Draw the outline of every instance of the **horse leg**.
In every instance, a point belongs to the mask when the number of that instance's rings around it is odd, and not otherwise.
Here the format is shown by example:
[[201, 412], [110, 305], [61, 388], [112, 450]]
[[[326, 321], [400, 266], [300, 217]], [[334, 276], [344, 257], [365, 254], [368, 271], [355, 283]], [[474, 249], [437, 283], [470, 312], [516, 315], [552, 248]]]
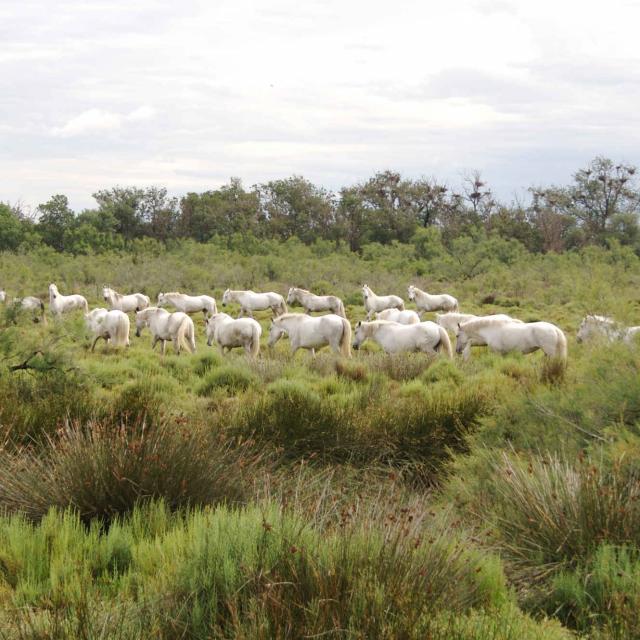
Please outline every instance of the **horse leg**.
[[165, 355], [166, 345], [166, 340], [162, 339], [161, 342], [161, 355], [163, 356]]
[[305, 308], [305, 312], [307, 315], [311, 315], [311, 310], [309, 308]]

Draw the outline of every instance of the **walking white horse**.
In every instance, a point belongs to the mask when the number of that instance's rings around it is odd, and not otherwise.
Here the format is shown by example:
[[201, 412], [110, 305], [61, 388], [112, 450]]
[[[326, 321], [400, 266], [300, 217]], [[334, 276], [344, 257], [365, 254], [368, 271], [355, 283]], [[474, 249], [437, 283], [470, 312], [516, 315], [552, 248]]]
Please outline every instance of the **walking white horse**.
[[194, 322], [185, 312], [170, 313], [165, 309], [154, 307], [149, 307], [136, 313], [136, 336], [140, 337], [143, 327], [148, 326], [153, 336], [152, 350], [157, 342], [161, 340], [161, 354], [165, 354], [166, 341], [172, 341], [175, 353], [179, 354], [183, 346], [193, 354], [196, 350]]
[[274, 319], [271, 324], [268, 345], [272, 348], [278, 340], [285, 335], [289, 336], [292, 356], [300, 348], [308, 349], [315, 358], [315, 350], [324, 346], [329, 345], [336, 354], [340, 354], [345, 357], [351, 357], [350, 347], [352, 330], [349, 321], [341, 316], [334, 314], [313, 317], [305, 314], [297, 313], [286, 313]]
[[378, 343], [386, 353], [393, 354], [404, 352], [414, 352], [435, 353], [439, 350], [445, 353], [447, 357], [452, 358], [453, 354], [451, 343], [447, 331], [435, 323], [430, 321], [409, 325], [403, 325], [393, 322], [382, 320], [376, 320], [371, 322], [361, 321], [356, 326], [353, 347], [357, 350], [369, 338]]
[[158, 293], [157, 306], [162, 308], [171, 305], [181, 312], [189, 314], [201, 311], [204, 313], [205, 317], [209, 314], [217, 313], [217, 304], [213, 297], [206, 295], [193, 296], [176, 292]]
[[104, 286], [102, 293], [104, 299], [109, 305], [112, 310], [119, 310], [125, 312], [129, 312], [141, 310], [147, 308], [150, 304], [150, 298], [142, 293], [136, 293], [125, 295], [117, 292], [108, 286]]
[[328, 311], [342, 317], [346, 317], [344, 305], [341, 299], [333, 295], [329, 295], [319, 296], [305, 289], [297, 287], [291, 287], [288, 292], [286, 304], [291, 305], [296, 302], [300, 304], [304, 309], [305, 313], [309, 314], [313, 311]]
[[88, 305], [86, 298], [78, 294], [74, 294], [66, 296], [59, 293], [59, 291], [55, 283], [51, 283], [49, 286], [49, 304], [51, 312], [56, 316], [59, 317], [63, 314], [78, 309], [82, 309], [86, 315], [89, 312]]
[[577, 342], [583, 342], [598, 337], [603, 337], [612, 342], [621, 340], [627, 343], [631, 343], [636, 335], [640, 332], [640, 326], [625, 327], [609, 317], [596, 315], [588, 315], [582, 321], [576, 336]]
[[377, 296], [367, 284], [363, 284], [362, 289], [365, 310], [367, 311], [367, 320], [371, 320], [375, 312], [379, 312], [391, 308], [395, 308], [401, 310], [405, 310], [404, 301], [400, 297], [395, 295]]
[[287, 313], [288, 309], [283, 296], [275, 292], [257, 293], [251, 290], [235, 290], [227, 289], [224, 293], [222, 299], [222, 305], [225, 306], [232, 301], [240, 304], [241, 308], [240, 317], [247, 315], [253, 318], [253, 312], [271, 309], [274, 317]]
[[462, 353], [465, 359], [469, 358], [472, 346], [487, 346], [490, 350], [502, 353], [517, 351], [527, 354], [540, 349], [549, 357], [557, 357], [566, 363], [567, 357], [567, 343], [566, 338], [562, 330], [552, 323], [542, 322], [521, 323], [494, 317], [485, 317], [461, 323], [458, 332], [456, 348], [456, 353]]
[[102, 338], [107, 344], [111, 344], [116, 347], [123, 346], [128, 347], [130, 343], [129, 338], [130, 323], [128, 315], [120, 310], [109, 310], [102, 308], [97, 308], [84, 315], [87, 328], [93, 333], [94, 337], [91, 348], [92, 353], [94, 351], [97, 341]]
[[458, 300], [449, 294], [441, 294], [433, 295], [421, 290], [413, 285], [409, 285], [407, 290], [409, 300], [414, 301], [421, 317], [424, 312], [436, 311], [440, 310], [445, 311], [458, 311]]
[[444, 314], [436, 314], [436, 322], [455, 335], [457, 335], [459, 325], [464, 322], [481, 318], [494, 318], [506, 320], [510, 320], [514, 322], [522, 323], [522, 321], [505, 314], [495, 314], [484, 316], [455, 312], [449, 312]]
[[207, 343], [210, 347], [215, 340], [224, 355], [225, 349], [230, 350], [236, 347], [243, 347], [247, 355], [254, 358], [258, 356], [260, 347], [260, 339], [262, 332], [262, 326], [252, 318], [246, 318], [234, 319], [226, 313], [216, 313], [209, 317], [206, 323]]
[[385, 320], [407, 325], [420, 323], [420, 319], [418, 315], [415, 311], [411, 310], [386, 309], [375, 314], [375, 318], [378, 320]]

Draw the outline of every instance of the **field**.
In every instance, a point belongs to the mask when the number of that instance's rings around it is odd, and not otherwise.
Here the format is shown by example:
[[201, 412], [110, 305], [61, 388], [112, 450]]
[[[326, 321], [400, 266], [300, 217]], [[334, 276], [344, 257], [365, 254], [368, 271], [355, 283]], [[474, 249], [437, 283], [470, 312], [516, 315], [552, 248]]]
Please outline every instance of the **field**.
[[0, 285], [11, 295], [45, 295], [49, 282], [56, 282], [63, 293], [80, 292], [98, 307], [103, 283], [120, 291], [208, 293], [219, 300], [226, 287], [285, 292], [292, 284], [343, 297], [351, 323], [364, 317], [360, 287], [366, 281], [376, 293], [405, 295], [408, 283], [457, 296], [465, 313], [505, 312], [526, 321], [547, 320], [563, 328], [569, 340], [569, 363], [565, 372], [539, 354], [498, 356], [477, 348], [468, 362], [421, 355], [387, 356], [369, 342], [348, 361], [322, 350], [314, 361], [304, 352], [291, 359], [286, 339], [267, 349], [269, 314], [258, 315], [263, 327], [262, 356], [252, 363], [239, 350], [224, 357], [206, 344], [201, 316], [197, 316], [197, 353], [178, 356], [151, 351], [148, 330], [124, 353], [98, 346], [93, 354], [81, 314], [42, 324], [7, 306], [0, 324], [0, 638], [333, 638], [500, 639], [631, 638], [640, 636], [640, 353], [634, 344], [575, 343], [576, 328], [586, 313], [606, 313], [627, 324], [640, 324], [640, 260], [632, 250], [616, 244], [557, 254], [532, 254], [510, 240], [483, 240], [446, 254], [426, 242], [365, 245], [361, 256], [322, 241], [311, 244], [244, 239], [240, 242], [140, 242], [129, 252], [73, 257], [45, 248], [27, 254], [0, 253]]

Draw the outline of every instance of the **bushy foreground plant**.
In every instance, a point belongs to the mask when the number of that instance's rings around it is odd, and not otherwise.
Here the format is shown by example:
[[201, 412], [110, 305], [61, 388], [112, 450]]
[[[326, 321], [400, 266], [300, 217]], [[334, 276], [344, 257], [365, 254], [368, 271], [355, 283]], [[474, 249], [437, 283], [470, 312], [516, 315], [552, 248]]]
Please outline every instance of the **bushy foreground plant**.
[[35, 520], [42, 518], [52, 506], [62, 508], [73, 506], [88, 523], [93, 517], [107, 522], [119, 514], [128, 512], [140, 501], [161, 497], [172, 508], [189, 505], [242, 501], [246, 499], [259, 463], [265, 459], [251, 444], [232, 441], [219, 434], [190, 425], [166, 422], [150, 425], [142, 420], [129, 424], [115, 425], [109, 422], [70, 423], [56, 436], [49, 436], [43, 446], [26, 448], [16, 452], [0, 451], [0, 508], [9, 512], [19, 512]]
[[387, 516], [382, 522], [368, 516], [379, 513], [381, 504], [373, 504], [373, 512], [359, 511], [336, 528], [320, 529], [292, 512], [268, 503], [242, 508], [223, 507], [172, 514], [161, 502], [137, 509], [125, 520], [116, 519], [106, 531], [95, 523], [87, 529], [75, 513], [52, 511], [35, 527], [22, 517], [0, 518], [2, 574], [0, 628], [14, 637], [45, 638], [98, 637], [135, 638], [224, 638], [291, 638], [344, 635], [357, 638], [416, 639], [565, 638], [564, 632], [550, 624], [537, 625], [519, 613], [510, 602], [499, 563], [494, 558], [480, 556], [463, 536], [450, 530], [451, 522], [418, 514], [399, 505], [386, 504]]
[[232, 425], [232, 431], [270, 443], [282, 449], [285, 457], [316, 456], [327, 462], [354, 462], [365, 465], [378, 464], [409, 465], [421, 479], [434, 480], [436, 471], [449, 459], [452, 450], [465, 450], [466, 436], [475, 426], [490, 403], [485, 389], [476, 386], [465, 389], [438, 388], [430, 390], [422, 386], [422, 396], [417, 400], [411, 396], [392, 396], [378, 377], [373, 379], [354, 396], [321, 396], [301, 380], [280, 380], [270, 385], [268, 391], [239, 410]]

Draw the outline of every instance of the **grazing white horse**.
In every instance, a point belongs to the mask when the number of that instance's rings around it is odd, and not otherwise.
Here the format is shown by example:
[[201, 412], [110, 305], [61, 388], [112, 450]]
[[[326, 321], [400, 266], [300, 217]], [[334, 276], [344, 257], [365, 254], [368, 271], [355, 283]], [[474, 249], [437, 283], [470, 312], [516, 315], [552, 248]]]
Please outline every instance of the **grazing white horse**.
[[161, 293], [158, 294], [157, 303], [157, 307], [166, 307], [168, 304], [174, 306], [178, 311], [189, 314], [201, 311], [204, 313], [205, 317], [209, 314], [217, 313], [217, 304], [213, 297], [206, 295], [193, 296], [176, 292]]
[[119, 293], [107, 286], [104, 286], [102, 293], [104, 299], [109, 305], [112, 310], [119, 310], [125, 312], [129, 312], [141, 310], [147, 308], [150, 304], [150, 298], [142, 293], [136, 293], [125, 295]]
[[416, 311], [410, 310], [387, 309], [375, 314], [376, 320], [385, 320], [407, 325], [420, 323], [420, 319]]
[[[39, 298], [32, 296], [26, 296], [22, 298], [13, 297], [13, 305], [19, 305], [22, 310], [34, 312], [39, 314], [44, 324], [46, 323], [46, 319], [44, 302]], [[6, 302], [9, 305], [5, 290], [0, 290], [0, 303]]]
[[78, 309], [82, 309], [86, 315], [89, 312], [87, 300], [82, 295], [76, 294], [66, 296], [59, 293], [57, 286], [53, 282], [49, 286], [49, 304], [51, 312], [56, 316], [59, 317], [63, 314]]
[[243, 347], [247, 355], [256, 358], [259, 353], [262, 328], [260, 324], [252, 318], [246, 318], [234, 319], [226, 313], [216, 313], [209, 317], [206, 323], [207, 343], [210, 347], [215, 340], [224, 355], [225, 349], [230, 350], [235, 347]]
[[484, 316], [455, 312], [449, 312], [444, 314], [436, 314], [436, 322], [455, 335], [457, 335], [459, 325], [464, 322], [481, 318], [493, 318], [502, 319], [506, 321], [510, 320], [514, 322], [522, 323], [522, 321], [505, 314], [496, 314]]
[[430, 321], [409, 325], [404, 325], [383, 320], [378, 320], [369, 322], [357, 322], [353, 346], [356, 350], [369, 338], [378, 343], [386, 353], [393, 354], [403, 352], [414, 352], [435, 353], [439, 350], [445, 353], [449, 359], [453, 357], [452, 347], [447, 331], [435, 323]]
[[445, 311], [458, 311], [458, 300], [449, 294], [441, 294], [433, 295], [421, 290], [413, 285], [409, 285], [407, 290], [409, 300], [414, 301], [421, 317], [424, 312], [436, 311], [440, 310]]
[[635, 335], [640, 333], [640, 326], [624, 327], [610, 317], [595, 315], [588, 315], [582, 320], [576, 337], [578, 342], [586, 341], [598, 336], [605, 337], [608, 341], [613, 342], [621, 340], [627, 343], [631, 343]]
[[136, 336], [140, 337], [143, 328], [148, 325], [153, 336], [152, 349], [158, 341], [161, 341], [161, 354], [165, 354], [166, 341], [172, 341], [175, 353], [179, 354], [183, 346], [193, 354], [196, 350], [194, 323], [185, 312], [170, 313], [165, 309], [154, 307], [149, 307], [136, 313]]
[[461, 323], [459, 328], [456, 347], [456, 353], [462, 353], [465, 359], [469, 358], [472, 346], [487, 346], [493, 351], [504, 353], [512, 351], [518, 351], [526, 354], [541, 349], [549, 357], [557, 357], [566, 363], [567, 357], [567, 343], [566, 338], [562, 330], [552, 323], [544, 322], [523, 323], [491, 317], [485, 317]]
[[94, 339], [90, 350], [93, 352], [96, 344], [99, 339], [104, 339], [107, 344], [111, 343], [114, 347], [124, 346], [128, 347], [130, 343], [129, 338], [130, 320], [126, 313], [120, 310], [109, 310], [102, 308], [97, 308], [84, 315], [87, 328], [93, 333]]
[[286, 313], [274, 319], [271, 324], [268, 344], [271, 348], [284, 334], [289, 336], [292, 355], [300, 348], [308, 349], [315, 358], [315, 350], [328, 344], [336, 354], [340, 354], [345, 357], [351, 357], [350, 347], [351, 339], [351, 325], [347, 319], [335, 314], [330, 314], [314, 317], [305, 314], [295, 313]]
[[222, 305], [226, 306], [229, 302], [235, 302], [241, 305], [240, 317], [247, 315], [253, 318], [253, 312], [271, 309], [274, 317], [287, 313], [288, 309], [283, 296], [274, 292], [257, 293], [251, 290], [233, 290], [227, 289], [224, 293], [222, 299]]
[[288, 292], [287, 300], [287, 304], [291, 305], [295, 302], [299, 303], [304, 309], [305, 313], [309, 314], [313, 311], [328, 311], [342, 317], [346, 317], [344, 305], [341, 299], [336, 296], [330, 295], [319, 296], [305, 289], [297, 287], [291, 287]]
[[395, 308], [400, 310], [404, 310], [404, 301], [400, 297], [395, 295], [377, 296], [367, 284], [363, 284], [362, 289], [365, 310], [367, 311], [367, 320], [371, 320], [375, 312], [379, 312], [391, 308]]

